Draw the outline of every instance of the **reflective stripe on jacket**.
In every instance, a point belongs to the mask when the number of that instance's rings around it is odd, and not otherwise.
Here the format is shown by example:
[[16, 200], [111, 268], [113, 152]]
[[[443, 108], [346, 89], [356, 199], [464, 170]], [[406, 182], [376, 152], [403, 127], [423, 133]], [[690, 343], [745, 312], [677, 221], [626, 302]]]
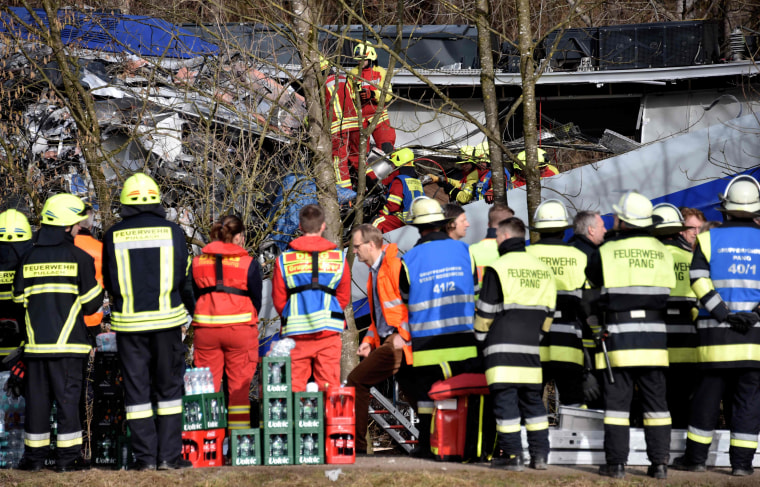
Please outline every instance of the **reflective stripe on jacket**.
[[[203, 254], [194, 258], [192, 268], [194, 282], [201, 292], [197, 299], [193, 321], [193, 326], [208, 327], [216, 327], [237, 325], [254, 324], [258, 322], [257, 312], [251, 299], [247, 294], [248, 288], [247, 281], [249, 268], [253, 260], [243, 248], [234, 244], [215, 241], [203, 248]], [[218, 278], [219, 265], [221, 265], [221, 283]], [[218, 258], [221, 262], [217, 263]]]
[[283, 323], [281, 337], [325, 331], [343, 332], [344, 327], [344, 314], [336, 296], [336, 291], [343, 276], [345, 263], [343, 253], [338, 250], [329, 250], [318, 252], [311, 252], [290, 250], [283, 253], [278, 259], [278, 264], [288, 295], [288, 299], [282, 313]]
[[477, 355], [473, 332], [474, 302], [474, 284], [473, 280], [474, 266], [465, 243], [447, 238], [423, 243], [412, 248], [402, 257], [409, 284], [408, 311], [414, 366], [419, 367], [468, 359]]

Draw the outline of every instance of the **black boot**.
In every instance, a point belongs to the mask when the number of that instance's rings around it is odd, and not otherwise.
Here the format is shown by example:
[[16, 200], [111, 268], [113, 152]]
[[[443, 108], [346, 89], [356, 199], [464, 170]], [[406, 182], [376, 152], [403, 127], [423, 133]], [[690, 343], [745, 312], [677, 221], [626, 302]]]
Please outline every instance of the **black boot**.
[[667, 479], [667, 465], [663, 464], [654, 464], [649, 466], [647, 471], [647, 475], [656, 479]]
[[430, 434], [432, 418], [432, 414], [419, 414], [419, 421], [417, 426], [419, 434], [417, 446], [409, 453], [413, 458], [428, 459], [433, 458], [430, 445]]
[[746, 468], [738, 467], [732, 467], [732, 471], [731, 475], [734, 476], [748, 476], [753, 475], [754, 471], [754, 470], [751, 466]]
[[545, 455], [537, 455], [531, 456], [530, 465], [529, 463], [530, 468], [537, 470], [547, 470], [547, 459]]
[[495, 468], [519, 472], [524, 471], [524, 461], [521, 454], [515, 455], [509, 455], [500, 450], [492, 459], [491, 468]]
[[623, 464], [606, 464], [600, 466], [599, 471], [600, 475], [614, 478], [621, 479], [625, 477], [625, 468]]
[[687, 459], [686, 455], [682, 455], [684, 456], [677, 457], [673, 460], [672, 467], [677, 470], [687, 471], [694, 472], [705, 472], [706, 468], [704, 463], [692, 463]]

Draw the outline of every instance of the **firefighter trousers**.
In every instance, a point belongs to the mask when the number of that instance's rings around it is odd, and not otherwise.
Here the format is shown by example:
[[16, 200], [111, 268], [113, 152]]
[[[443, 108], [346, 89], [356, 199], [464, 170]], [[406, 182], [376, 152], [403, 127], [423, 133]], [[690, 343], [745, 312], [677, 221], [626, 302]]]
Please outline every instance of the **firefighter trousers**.
[[548, 382], [553, 380], [559, 397], [560, 404], [568, 406], [574, 406], [579, 407], [585, 404], [583, 389], [584, 368], [580, 365], [568, 362], [546, 362], [542, 364], [542, 374], [544, 388]]
[[521, 428], [521, 418], [524, 419], [527, 435], [530, 454], [532, 458], [542, 457], [547, 458], [549, 451], [548, 419], [546, 410], [542, 400], [542, 389], [541, 384], [493, 384], [488, 387], [492, 397], [498, 437], [497, 441], [498, 446], [506, 456], [517, 455], [522, 455]]
[[604, 446], [607, 464], [625, 464], [628, 460], [630, 436], [630, 412], [634, 387], [638, 386], [641, 396], [643, 412], [643, 422], [648, 458], [652, 464], [667, 464], [669, 459], [671, 424], [671, 418], [667, 407], [665, 369], [657, 367], [633, 367], [629, 368], [613, 368], [615, 383], [610, 383], [609, 374], [605, 374], [604, 396], [605, 408], [604, 424], [605, 434]]
[[79, 410], [83, 379], [83, 364], [86, 359], [86, 354], [79, 358], [32, 358], [27, 354], [25, 358], [27, 379], [25, 385], [25, 437], [24, 441], [25, 447], [24, 457], [29, 461], [36, 463], [43, 463], [49, 452], [51, 435], [50, 422], [52, 403], [54, 399], [57, 405], [56, 414], [57, 425], [56, 440], [56, 465], [61, 466], [68, 465], [80, 456], [82, 444], [82, 426], [80, 420]]
[[432, 423], [432, 418], [435, 408], [434, 402], [428, 395], [429, 391], [434, 383], [444, 378], [441, 366], [435, 365], [416, 367], [408, 366], [404, 361], [397, 374], [396, 379], [413, 407], [417, 410], [419, 420], [418, 431], [419, 429], [418, 448], [426, 452], [430, 452], [430, 438]]
[[692, 363], [680, 363], [675, 365], [671, 364], [666, 372], [667, 386], [667, 401], [672, 420], [672, 427], [678, 429], [687, 429], [689, 421], [689, 408], [694, 396], [694, 392], [698, 383], [699, 375], [694, 372], [698, 369], [698, 364]]
[[729, 454], [732, 467], [746, 469], [751, 468], [754, 455], [758, 445], [758, 433], [760, 433], [760, 369], [714, 369], [704, 371], [694, 393], [694, 401], [691, 410], [687, 435], [686, 458], [689, 463], [705, 463], [720, 413], [720, 403], [726, 388], [733, 388], [732, 413], [730, 421], [731, 434]]
[[[117, 343], [124, 381], [126, 414], [127, 421], [132, 433], [132, 446], [136, 461], [144, 465], [154, 465], [165, 461], [173, 464], [180, 458], [182, 444], [182, 396], [185, 359], [180, 327], [142, 333], [117, 333]], [[155, 398], [156, 417], [154, 417], [154, 409], [153, 398]]]

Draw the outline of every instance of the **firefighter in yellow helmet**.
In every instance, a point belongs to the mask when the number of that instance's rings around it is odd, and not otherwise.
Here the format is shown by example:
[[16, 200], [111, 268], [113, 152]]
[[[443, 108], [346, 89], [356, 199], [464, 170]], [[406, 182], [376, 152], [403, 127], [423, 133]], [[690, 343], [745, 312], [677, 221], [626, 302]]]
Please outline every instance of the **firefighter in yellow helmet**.
[[12, 293], [13, 281], [18, 263], [22, 257], [32, 246], [32, 231], [26, 216], [22, 213], [14, 209], [9, 209], [0, 214], [0, 370], [8, 370], [8, 365], [2, 363], [2, 359], [19, 347], [25, 337], [24, 308], [22, 304], [14, 303]]
[[120, 196], [122, 221], [109, 228], [103, 236], [103, 280], [111, 298], [111, 328], [116, 332], [118, 349], [124, 374], [126, 418], [132, 433], [132, 445], [138, 470], [164, 470], [191, 467], [191, 463], [181, 458], [182, 400], [184, 361], [184, 348], [182, 344], [182, 327], [187, 324], [194, 311], [192, 282], [188, 274], [190, 263], [184, 232], [177, 224], [167, 221], [158, 185], [150, 176], [136, 172], [126, 180]]
[[[520, 151], [517, 156], [518, 160], [522, 163], [514, 163], [514, 172], [511, 179], [511, 186], [514, 188], [524, 186], [526, 182], [523, 169], [526, 159], [526, 151]], [[538, 165], [540, 172], [540, 178], [545, 178], [559, 174], [559, 170], [554, 166], [550, 164], [546, 157], [546, 151], [538, 147]]]
[[82, 315], [94, 313], [102, 303], [103, 289], [96, 280], [94, 262], [88, 254], [73, 244], [79, 222], [86, 218], [85, 204], [72, 194], [58, 194], [48, 198], [43, 207], [41, 217], [42, 224], [34, 245], [21, 259], [14, 277], [13, 288], [14, 301], [25, 306], [27, 334], [23, 362], [26, 367], [24, 443], [24, 454], [19, 466], [21, 470], [40, 471], [50, 451], [50, 410], [55, 399], [58, 409], [56, 445], [55, 451], [56, 470], [60, 472], [89, 468], [89, 463], [80, 455], [83, 438], [79, 410], [83, 381], [84, 364], [90, 352], [92, 342]]
[[411, 223], [411, 210], [412, 202], [418, 197], [424, 195], [421, 183], [417, 177], [414, 167], [414, 152], [408, 148], [402, 148], [393, 153], [390, 159], [396, 168], [388, 177], [383, 180], [383, 184], [388, 188], [386, 195], [386, 204], [372, 224], [384, 233], [400, 228], [405, 225]]
[[[358, 66], [351, 72], [355, 78], [361, 102], [361, 116], [364, 129], [369, 126], [379, 110], [379, 114], [376, 127], [372, 133], [375, 145], [383, 150], [387, 154], [393, 153], [396, 141], [396, 131], [390, 124], [387, 108], [387, 104], [392, 100], [391, 85], [389, 81], [384, 92], [383, 90], [387, 73], [385, 68], [378, 66], [376, 48], [367, 43], [358, 43], [354, 49], [354, 59], [358, 62]], [[356, 138], [355, 144], [358, 148], [358, 133], [351, 136]], [[384, 104], [382, 109], [378, 109], [381, 99]]]
[[480, 181], [481, 172], [480, 166], [483, 157], [478, 158], [477, 154], [476, 147], [467, 145], [460, 148], [460, 158], [456, 163], [460, 178], [449, 178], [445, 173], [442, 175], [429, 174], [431, 181], [440, 185], [448, 195], [451, 202], [455, 202], [461, 204], [465, 204], [474, 200], [476, 195], [477, 186]]

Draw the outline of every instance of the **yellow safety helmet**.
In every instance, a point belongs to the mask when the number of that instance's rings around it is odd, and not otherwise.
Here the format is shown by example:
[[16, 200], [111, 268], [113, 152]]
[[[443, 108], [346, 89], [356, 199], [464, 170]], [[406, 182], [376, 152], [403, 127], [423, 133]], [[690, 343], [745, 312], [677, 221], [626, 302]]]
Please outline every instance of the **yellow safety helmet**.
[[684, 219], [679, 209], [675, 206], [669, 203], [661, 203], [653, 207], [653, 217], [662, 221], [656, 222], [653, 232], [658, 235], [665, 235], [677, 233], [685, 230], [689, 228], [684, 223]]
[[0, 214], [0, 242], [29, 241], [32, 237], [32, 233], [28, 220], [24, 214], [14, 209], [9, 209]]
[[460, 160], [456, 160], [456, 164], [474, 163], [473, 159], [475, 155], [476, 147], [469, 145], [464, 146], [460, 147]]
[[149, 176], [143, 173], [135, 173], [126, 180], [120, 196], [120, 202], [124, 205], [133, 205], [156, 204], [160, 203], [160, 191], [156, 182]]
[[355, 46], [353, 53], [354, 53], [354, 59], [358, 60], [362, 60], [366, 59], [372, 61], [377, 61], [377, 53], [374, 47], [368, 44], [360, 43]]
[[572, 223], [569, 219], [565, 205], [560, 201], [556, 199], [548, 199], [540, 204], [536, 210], [533, 221], [533, 225], [530, 229], [540, 232], [555, 232], [565, 230], [571, 227]]
[[66, 193], [61, 193], [48, 198], [43, 207], [41, 217], [41, 222], [46, 225], [68, 227], [80, 222], [87, 218], [85, 203], [75, 195]]
[[485, 140], [475, 146], [473, 153], [473, 157], [477, 159], [486, 160], [489, 158], [490, 153], [490, 149], [489, 145], [488, 140]]
[[[537, 148], [537, 154], [539, 166], [546, 165], [545, 158], [546, 151], [540, 148]], [[517, 154], [517, 159], [525, 164], [526, 156], [526, 151], [523, 150]], [[515, 163], [513, 168], [519, 169], [523, 168], [519, 164]]]
[[419, 196], [413, 201], [411, 209], [412, 225], [425, 225], [435, 223], [440, 223], [442, 224], [448, 220], [444, 215], [442, 208], [437, 200], [424, 196]]
[[653, 222], [653, 207], [650, 200], [636, 191], [627, 191], [620, 199], [617, 205], [613, 204], [612, 208], [619, 219], [633, 226], [642, 228], [652, 226]]
[[324, 56], [320, 54], [319, 57], [319, 67], [320, 71], [324, 71], [328, 69], [330, 67], [328, 59], [324, 57]]
[[408, 148], [403, 148], [394, 152], [390, 157], [390, 159], [396, 167], [400, 167], [408, 164], [414, 162], [415, 156], [412, 150]]
[[722, 206], [718, 210], [730, 213], [734, 212], [754, 214], [760, 212], [760, 185], [754, 177], [747, 175], [740, 175], [733, 178], [729, 183], [725, 190], [724, 194], [719, 196]]

